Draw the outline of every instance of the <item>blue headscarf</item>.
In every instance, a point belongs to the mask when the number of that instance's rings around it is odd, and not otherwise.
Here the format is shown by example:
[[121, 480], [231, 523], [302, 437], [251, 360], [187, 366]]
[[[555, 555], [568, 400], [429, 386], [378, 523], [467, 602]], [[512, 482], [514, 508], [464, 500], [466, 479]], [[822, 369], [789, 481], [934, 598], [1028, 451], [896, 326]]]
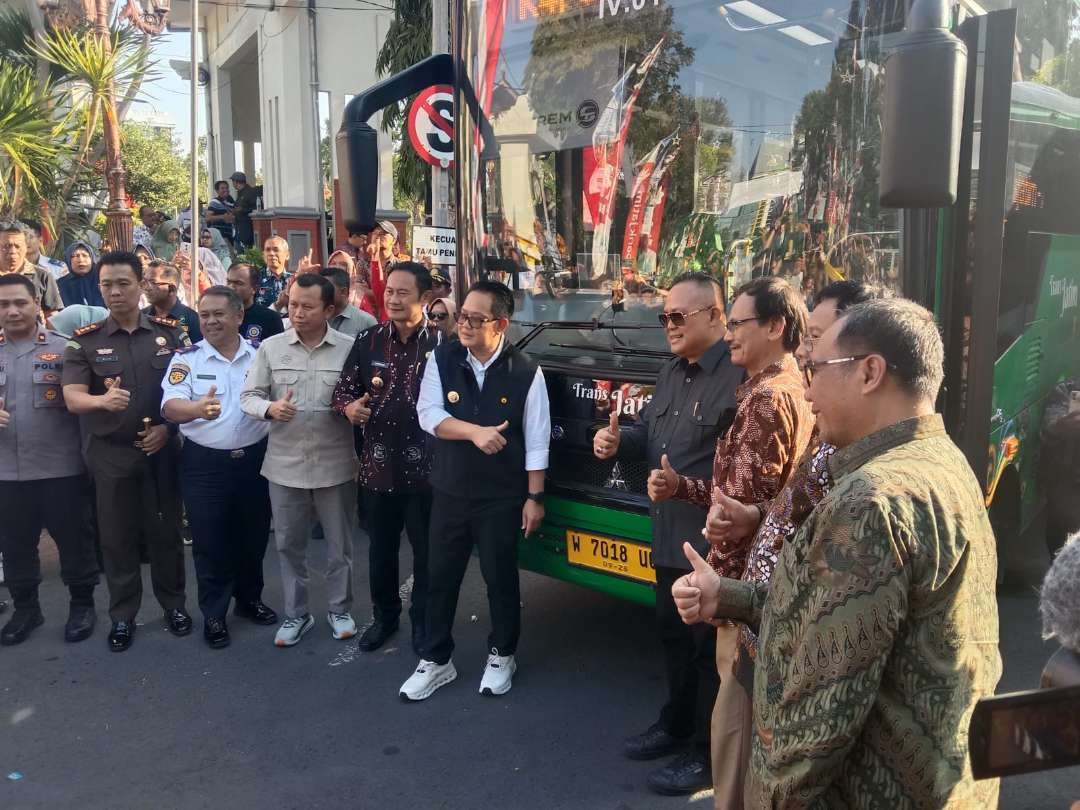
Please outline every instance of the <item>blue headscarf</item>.
[[[81, 304], [104, 307], [105, 304], [99, 288], [99, 278], [98, 257], [92, 246], [85, 242], [76, 241], [67, 248], [66, 257], [69, 273], [58, 280], [57, 284], [65, 306]], [[72, 254], [77, 249], [88, 251], [92, 262], [90, 270], [84, 274], [79, 274], [72, 270]]]

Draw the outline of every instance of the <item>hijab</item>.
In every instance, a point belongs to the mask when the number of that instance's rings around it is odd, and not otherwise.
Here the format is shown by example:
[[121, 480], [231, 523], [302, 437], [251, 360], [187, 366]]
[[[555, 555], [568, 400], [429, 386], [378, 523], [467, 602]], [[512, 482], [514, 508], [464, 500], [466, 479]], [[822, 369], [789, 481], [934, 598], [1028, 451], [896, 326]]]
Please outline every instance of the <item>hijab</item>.
[[65, 255], [67, 266], [72, 269], [72, 255], [76, 249], [81, 249], [87, 252], [91, 259], [91, 268], [84, 274], [76, 273], [73, 269], [66, 275], [59, 279], [57, 283], [62, 300], [65, 306], [79, 304], [104, 307], [105, 305], [99, 286], [99, 276], [98, 257], [96, 252], [91, 245], [83, 241], [76, 241], [69, 246]]
[[228, 244], [218, 229], [212, 227], [202, 228], [202, 232], [208, 232], [211, 236], [212, 244], [209, 249], [218, 259], [223, 268], [226, 267], [232, 263], [232, 255]]
[[175, 242], [170, 242], [168, 238], [169, 233], [174, 230], [182, 234], [182, 228], [179, 220], [174, 219], [162, 223], [155, 233], [151, 241], [151, 246], [156, 257], [169, 262], [172, 261], [179, 247], [180, 239]]

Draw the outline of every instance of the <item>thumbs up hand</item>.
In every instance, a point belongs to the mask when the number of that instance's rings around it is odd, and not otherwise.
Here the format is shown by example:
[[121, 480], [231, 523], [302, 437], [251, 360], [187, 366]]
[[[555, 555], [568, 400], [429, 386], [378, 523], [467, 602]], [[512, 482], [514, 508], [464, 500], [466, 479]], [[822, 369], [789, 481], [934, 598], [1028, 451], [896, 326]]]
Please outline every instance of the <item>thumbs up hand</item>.
[[125, 410], [128, 406], [131, 396], [130, 392], [120, 387], [120, 377], [116, 376], [112, 381], [106, 385], [107, 389], [105, 394], [99, 396], [99, 400], [101, 409], [111, 412], [117, 412]]
[[748, 538], [756, 532], [761, 514], [756, 506], [744, 504], [725, 495], [718, 487], [714, 487], [712, 502], [702, 533], [711, 544], [717, 546], [729, 545]]
[[601, 460], [606, 460], [615, 456], [618, 450], [620, 439], [620, 431], [617, 411], [611, 410], [608, 425], [598, 430], [594, 437], [594, 455]]
[[289, 421], [294, 418], [297, 412], [297, 408], [293, 403], [293, 389], [287, 389], [284, 397], [271, 403], [267, 411], [267, 416], [272, 419], [278, 421]]
[[10, 413], [5, 408], [5, 402], [4, 398], [0, 398], [0, 429], [7, 428], [10, 424]]
[[212, 385], [207, 392], [199, 401], [201, 418], [208, 420], [213, 420], [218, 418], [221, 413], [221, 405], [220, 400], [216, 397], [217, 392], [216, 385]]
[[474, 426], [472, 440], [475, 446], [487, 455], [494, 455], [503, 449], [507, 445], [507, 440], [503, 434], [509, 427], [509, 422], [505, 421], [496, 427], [484, 426]]
[[647, 481], [647, 489], [649, 498], [654, 502], [662, 502], [674, 496], [678, 483], [678, 474], [670, 465], [667, 454], [663, 454], [661, 458], [661, 468], [652, 470]]
[[363, 426], [370, 418], [372, 411], [368, 406], [370, 401], [370, 393], [366, 393], [361, 397], [353, 401], [346, 406], [344, 410], [344, 414], [351, 424], [358, 426]]
[[676, 580], [672, 587], [672, 596], [677, 609], [684, 623], [689, 625], [714, 619], [717, 615], [720, 605], [719, 595], [722, 583], [721, 578], [687, 541], [683, 546], [684, 554], [692, 566], [692, 572]]

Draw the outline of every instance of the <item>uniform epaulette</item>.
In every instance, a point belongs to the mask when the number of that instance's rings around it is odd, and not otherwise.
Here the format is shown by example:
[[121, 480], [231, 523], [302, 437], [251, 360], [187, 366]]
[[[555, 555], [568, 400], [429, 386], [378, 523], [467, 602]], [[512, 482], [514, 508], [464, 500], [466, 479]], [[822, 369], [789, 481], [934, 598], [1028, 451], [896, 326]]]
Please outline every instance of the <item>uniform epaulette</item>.
[[177, 348], [174, 353], [177, 354], [185, 354], [190, 353], [198, 349], [199, 345], [196, 343], [185, 347]]
[[153, 315], [149, 316], [150, 321], [159, 325], [180, 329], [181, 326], [179, 321], [171, 318]]
[[75, 337], [80, 337], [96, 331], [100, 329], [105, 325], [106, 321], [102, 319], [102, 321], [84, 326], [76, 329], [72, 336]]

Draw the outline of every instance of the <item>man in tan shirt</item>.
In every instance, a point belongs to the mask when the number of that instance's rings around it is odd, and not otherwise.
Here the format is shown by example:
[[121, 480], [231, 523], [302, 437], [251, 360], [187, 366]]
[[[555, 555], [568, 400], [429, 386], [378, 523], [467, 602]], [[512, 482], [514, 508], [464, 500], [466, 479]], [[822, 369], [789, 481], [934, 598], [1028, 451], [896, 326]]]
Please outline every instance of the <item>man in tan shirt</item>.
[[352, 600], [351, 579], [353, 535], [357, 524], [355, 480], [357, 465], [351, 423], [331, 409], [333, 391], [354, 341], [328, 327], [327, 321], [333, 313], [334, 289], [328, 280], [312, 273], [299, 276], [289, 299], [290, 329], [261, 342], [241, 397], [241, 410], [253, 417], [272, 421], [262, 474], [269, 482], [276, 545], [281, 563], [286, 616], [274, 640], [277, 647], [293, 646], [315, 624], [308, 608], [307, 548], [313, 510], [323, 528], [327, 544], [326, 578], [329, 607], [327, 618], [336, 640], [353, 638], [357, 628], [349, 612]]

